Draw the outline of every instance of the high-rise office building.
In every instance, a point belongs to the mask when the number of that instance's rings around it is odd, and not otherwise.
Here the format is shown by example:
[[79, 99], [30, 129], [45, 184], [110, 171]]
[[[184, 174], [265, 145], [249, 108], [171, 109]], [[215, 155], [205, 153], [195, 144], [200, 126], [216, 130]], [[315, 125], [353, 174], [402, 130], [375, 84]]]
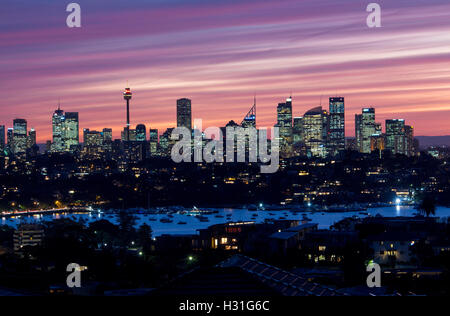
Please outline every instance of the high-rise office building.
[[303, 128], [304, 140], [306, 147], [308, 156], [317, 157], [327, 157], [327, 138], [329, 121], [327, 111], [323, 110], [321, 106], [320, 106], [307, 111], [303, 117]]
[[371, 139], [371, 150], [372, 152], [377, 150], [380, 152], [380, 156], [383, 150], [385, 150], [385, 139], [384, 135], [380, 134], [375, 134], [377, 135], [372, 135], [370, 139]]
[[189, 129], [190, 130], [192, 130], [192, 126], [191, 105], [191, 100], [186, 98], [182, 98], [182, 99], [177, 100], [177, 127], [185, 127]]
[[13, 124], [13, 153], [16, 154], [21, 154], [26, 152], [27, 146], [27, 121], [24, 119], [14, 119]]
[[3, 150], [4, 149], [6, 145], [5, 140], [5, 134], [6, 136], [5, 131], [6, 133], [5, 129], [5, 125], [0, 125], [0, 150]]
[[14, 147], [13, 140], [13, 136], [14, 132], [13, 128], [8, 128], [7, 131], [7, 144], [10, 150], [13, 150], [13, 145]]
[[280, 153], [281, 157], [288, 158], [292, 156], [293, 152], [293, 147], [292, 149], [293, 141], [293, 136], [292, 113], [292, 97], [287, 98], [285, 103], [279, 103], [277, 107], [277, 125], [276, 125], [279, 129]]
[[96, 131], [92, 131], [88, 129], [84, 129], [83, 140], [84, 138], [84, 146], [87, 147], [92, 147], [101, 148], [103, 143], [103, 137], [101, 132]]
[[63, 147], [65, 151], [73, 152], [79, 144], [79, 117], [78, 112], [65, 112], [65, 119], [63, 125]]
[[414, 154], [414, 132], [412, 126], [405, 125], [405, 121], [402, 119], [391, 119], [386, 121], [386, 149], [390, 151], [394, 154], [402, 154], [410, 156]]
[[124, 141], [136, 141], [136, 130], [134, 129], [130, 129], [127, 127], [125, 127], [123, 131], [121, 133], [121, 140]]
[[60, 109], [59, 105], [58, 108], [53, 114], [52, 119], [52, 133], [53, 139], [51, 152], [62, 152], [64, 149], [63, 139], [64, 127], [64, 122], [65, 118], [64, 115], [64, 111]]
[[361, 151], [362, 135], [362, 128], [361, 130], [362, 122], [362, 114], [355, 114], [355, 143], [357, 151]]
[[150, 129], [149, 132], [150, 153], [152, 156], [156, 155], [158, 151], [158, 129]]
[[412, 126], [406, 125], [405, 126], [405, 154], [408, 156], [413, 156], [417, 153], [416, 152], [414, 137], [414, 129]]
[[27, 148], [31, 148], [36, 145], [36, 132], [34, 128], [31, 128], [28, 134], [27, 144]]
[[[246, 128], [252, 129], [256, 129], [256, 97], [255, 95], [253, 105], [245, 116], [241, 123], [241, 127]], [[250, 130], [245, 134], [244, 140], [245, 142], [245, 151], [248, 153], [255, 153], [257, 150], [258, 146], [258, 142], [251, 142], [250, 139], [250, 134], [254, 132]], [[257, 133], [256, 135], [256, 139], [258, 139], [259, 135]], [[238, 141], [239, 143], [239, 138]]]
[[380, 132], [378, 126], [375, 121], [375, 108], [362, 108], [362, 114], [355, 116], [355, 126], [357, 145], [361, 153], [371, 153], [371, 137], [378, 134]]
[[102, 140], [104, 151], [109, 152], [113, 151], [112, 150], [112, 142], [113, 144], [112, 135], [112, 129], [110, 128], [104, 128], [102, 132]]
[[245, 128], [250, 127], [256, 128], [256, 96], [254, 99], [254, 104], [246, 115], [241, 123], [241, 126]]
[[329, 148], [328, 150], [330, 155], [335, 155], [340, 152], [345, 150], [345, 112], [344, 97], [331, 97], [329, 100], [329, 127], [328, 144]]
[[146, 140], [146, 126], [143, 124], [138, 124], [136, 127], [135, 134], [136, 132], [136, 141], [145, 142]]
[[159, 153], [161, 156], [165, 156], [170, 155], [171, 150], [173, 145], [175, 141], [171, 139], [171, 135], [174, 129], [175, 128], [168, 128], [159, 138]]
[[112, 142], [112, 129], [110, 128], [104, 128], [102, 132], [103, 134], [103, 141], [106, 142]]
[[293, 120], [293, 144], [297, 144], [302, 143], [304, 142], [303, 127], [303, 117], [294, 117]]
[[61, 107], [58, 104], [58, 109], [53, 113], [52, 120], [52, 137], [53, 141], [51, 147], [51, 152], [70, 152], [74, 151], [76, 147], [79, 143], [79, 117], [78, 112], [65, 112], [59, 108]]

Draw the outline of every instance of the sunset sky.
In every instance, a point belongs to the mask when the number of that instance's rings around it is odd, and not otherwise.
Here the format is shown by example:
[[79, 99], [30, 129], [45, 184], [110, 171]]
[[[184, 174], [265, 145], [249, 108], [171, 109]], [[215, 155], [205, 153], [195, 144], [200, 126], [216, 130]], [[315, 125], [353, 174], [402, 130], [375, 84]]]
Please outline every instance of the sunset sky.
[[[276, 121], [276, 105], [292, 93], [294, 116], [301, 116], [309, 109], [318, 105], [323, 94], [322, 105], [328, 107], [328, 96], [345, 96], [347, 137], [354, 135], [354, 114], [369, 106], [375, 107], [377, 120], [381, 122], [388, 118], [402, 118], [415, 127], [415, 135], [450, 135], [450, 2], [446, 0], [270, 0], [225, 0], [221, 1], [179, 0], [75, 0], [82, 9], [82, 28], [66, 27], [66, 6], [72, 1], [28, 0], [3, 0], [0, 15], [0, 85], [4, 93], [0, 103], [0, 124], [11, 127], [13, 118], [26, 118], [29, 126], [36, 129], [39, 143], [51, 138], [51, 117], [60, 97], [62, 110], [80, 112], [80, 128], [100, 129], [110, 126], [116, 138], [125, 124], [125, 104], [121, 94], [128, 80], [133, 93], [131, 104], [131, 121], [133, 126], [142, 122], [148, 127], [162, 129], [176, 125], [176, 98], [192, 98], [193, 118], [203, 118], [204, 126], [223, 126], [231, 119], [240, 122], [252, 104], [255, 92], [257, 96], [257, 123], [259, 127], [272, 126]], [[378, 2], [382, 8], [382, 28], [368, 28], [366, 6], [371, 2]]]

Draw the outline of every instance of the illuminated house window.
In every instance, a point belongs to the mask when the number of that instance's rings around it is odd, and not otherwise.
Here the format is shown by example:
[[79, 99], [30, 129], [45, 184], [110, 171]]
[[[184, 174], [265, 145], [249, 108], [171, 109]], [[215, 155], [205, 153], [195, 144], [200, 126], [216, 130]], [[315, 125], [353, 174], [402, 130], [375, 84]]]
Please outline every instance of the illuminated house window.
[[319, 251], [325, 251], [326, 250], [326, 246], [319, 246]]
[[220, 240], [221, 244], [227, 244], [228, 240], [227, 238], [221, 238], [221, 242]]

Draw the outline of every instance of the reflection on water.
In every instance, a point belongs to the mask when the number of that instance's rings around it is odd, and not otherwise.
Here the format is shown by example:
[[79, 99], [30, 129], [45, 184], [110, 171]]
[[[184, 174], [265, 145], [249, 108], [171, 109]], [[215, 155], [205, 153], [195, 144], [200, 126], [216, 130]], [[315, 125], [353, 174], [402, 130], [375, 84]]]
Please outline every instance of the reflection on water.
[[[136, 214], [137, 219], [136, 226], [146, 223], [151, 226], [155, 237], [164, 234], [190, 234], [195, 233], [197, 229], [206, 228], [210, 225], [229, 222], [247, 221], [262, 222], [266, 219], [293, 219], [300, 220], [308, 218], [314, 223], [318, 223], [320, 228], [326, 228], [345, 217], [357, 216], [362, 218], [379, 214], [386, 217], [407, 216], [412, 216], [418, 211], [413, 208], [406, 206], [393, 206], [391, 207], [373, 208], [363, 212], [327, 213], [317, 212], [313, 213], [309, 212], [299, 212], [295, 213], [288, 210], [276, 211], [260, 211], [237, 209], [209, 209], [209, 210], [218, 212], [210, 215], [203, 215], [201, 220], [191, 214], [187, 213], [181, 214], [177, 213], [169, 214]], [[46, 214], [11, 217], [1, 217], [1, 223], [15, 227], [21, 223], [32, 223], [50, 221], [54, 219], [66, 218], [71, 219], [76, 221], [81, 219], [87, 223], [103, 219], [107, 220], [115, 224], [119, 223], [115, 214], [92, 212], [90, 213], [72, 213]], [[450, 216], [450, 208], [441, 207], [437, 207], [436, 212], [436, 216], [441, 217], [446, 217]], [[169, 221], [161, 222], [160, 219], [169, 219]]]

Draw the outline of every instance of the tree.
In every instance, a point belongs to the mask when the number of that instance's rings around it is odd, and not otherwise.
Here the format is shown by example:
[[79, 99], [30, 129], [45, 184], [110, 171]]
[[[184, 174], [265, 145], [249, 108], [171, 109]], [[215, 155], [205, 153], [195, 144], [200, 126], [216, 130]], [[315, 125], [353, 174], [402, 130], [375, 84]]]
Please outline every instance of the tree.
[[419, 204], [419, 209], [420, 213], [425, 215], [428, 217], [431, 215], [435, 215], [436, 206], [434, 198], [433, 198], [430, 196], [425, 196], [422, 201], [420, 205]]
[[121, 211], [120, 211], [118, 215], [119, 219], [119, 229], [120, 243], [124, 246], [128, 246], [133, 238], [135, 237], [136, 233], [134, 226], [136, 222], [136, 217], [132, 214], [128, 212], [125, 210]]
[[136, 223], [136, 217], [132, 214], [128, 212], [125, 210], [119, 212], [119, 226], [121, 231], [125, 233], [128, 233], [133, 232], [135, 223]]
[[151, 243], [152, 233], [153, 233], [151, 228], [148, 224], [144, 223], [138, 229], [137, 233], [138, 243], [142, 246], [144, 251], [148, 251], [150, 249]]

